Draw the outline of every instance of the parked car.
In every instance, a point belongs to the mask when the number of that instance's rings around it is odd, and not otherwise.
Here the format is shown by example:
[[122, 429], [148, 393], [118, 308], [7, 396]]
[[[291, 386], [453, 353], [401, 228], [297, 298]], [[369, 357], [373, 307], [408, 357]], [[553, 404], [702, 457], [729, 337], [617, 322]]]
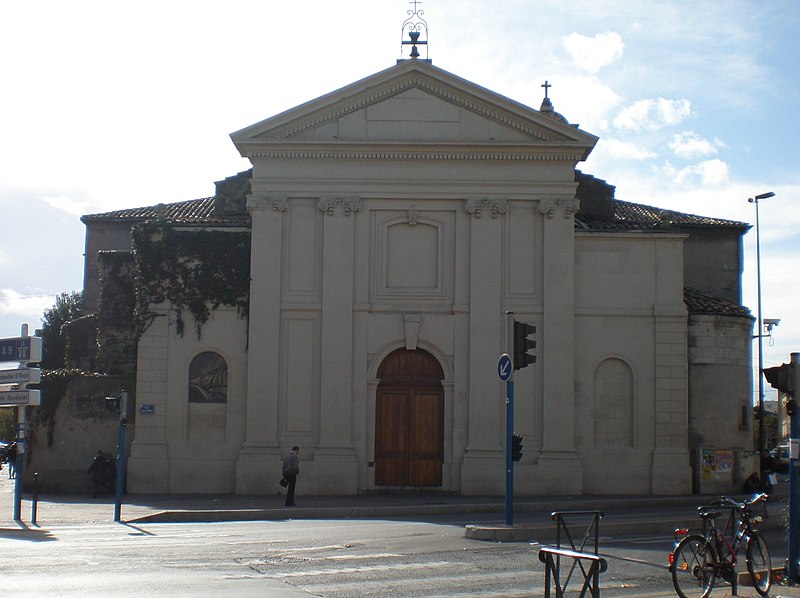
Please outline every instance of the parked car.
[[0, 441], [0, 463], [5, 463], [7, 460], [7, 452], [9, 444], [4, 442]]
[[789, 469], [790, 455], [790, 449], [788, 445], [781, 445], [770, 451], [770, 455], [773, 460], [773, 467], [775, 472], [780, 473], [787, 473]]

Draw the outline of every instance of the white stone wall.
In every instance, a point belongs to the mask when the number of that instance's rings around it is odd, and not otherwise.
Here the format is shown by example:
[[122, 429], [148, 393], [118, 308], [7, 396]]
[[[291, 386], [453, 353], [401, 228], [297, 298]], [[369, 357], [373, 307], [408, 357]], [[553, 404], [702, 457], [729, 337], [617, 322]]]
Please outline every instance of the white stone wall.
[[752, 358], [752, 318], [695, 314], [690, 316], [688, 335], [690, 374], [690, 440], [693, 448], [738, 449], [751, 450], [753, 441], [751, 400], [753, 388], [751, 368]]
[[584, 491], [590, 493], [641, 493], [673, 494], [691, 491], [691, 477], [686, 427], [688, 419], [687, 382], [686, 316], [682, 288], [682, 236], [644, 233], [605, 234], [581, 233], [576, 236], [576, 376], [576, 444], [584, 466]]
[[[176, 335], [173, 313], [165, 309], [157, 310], [156, 317], [141, 338], [138, 352], [135, 437], [129, 460], [128, 489], [134, 493], [231, 493], [235, 491], [236, 459], [244, 441], [247, 397], [246, 392], [247, 339], [246, 320], [238, 317], [235, 309], [218, 308], [202, 328], [202, 337], [198, 339], [192, 326], [188, 326], [183, 336]], [[192, 359], [202, 351], [214, 351], [224, 358], [228, 366], [227, 404], [189, 404], [189, 369]], [[141, 406], [152, 407], [152, 413], [141, 413]]]

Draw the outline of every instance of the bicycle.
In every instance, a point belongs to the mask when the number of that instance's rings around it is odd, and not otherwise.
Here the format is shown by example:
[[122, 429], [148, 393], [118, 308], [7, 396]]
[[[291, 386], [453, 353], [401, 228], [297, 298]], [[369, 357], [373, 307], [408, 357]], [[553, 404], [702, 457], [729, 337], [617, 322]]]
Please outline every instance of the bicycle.
[[[754, 588], [762, 596], [768, 595], [772, 582], [772, 571], [769, 550], [765, 539], [754, 526], [764, 519], [754, 513], [755, 506], [762, 505], [766, 513], [767, 494], [760, 493], [741, 503], [725, 497], [698, 508], [703, 524], [702, 530], [679, 529], [675, 531], [675, 546], [669, 557], [669, 568], [676, 593], [682, 598], [707, 598], [713, 589], [716, 578], [720, 577], [733, 586], [734, 594], [738, 591], [737, 555], [743, 541], [745, 545], [746, 565]], [[719, 527], [716, 520], [727, 511], [725, 526]]]

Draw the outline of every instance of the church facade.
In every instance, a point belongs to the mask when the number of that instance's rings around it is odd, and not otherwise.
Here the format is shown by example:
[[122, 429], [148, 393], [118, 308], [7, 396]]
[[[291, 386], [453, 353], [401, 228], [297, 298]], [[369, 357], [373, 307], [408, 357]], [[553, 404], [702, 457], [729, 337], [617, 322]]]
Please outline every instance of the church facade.
[[[753, 319], [740, 304], [741, 240], [746, 224], [671, 212], [615, 200], [612, 187], [575, 169], [593, 149], [598, 138], [566, 122], [546, 100], [541, 110], [531, 109], [422, 61], [409, 60], [233, 134], [232, 141], [253, 169], [218, 183], [216, 197], [87, 217], [86, 297], [90, 306], [104, 286], [92, 261], [98, 253], [129, 248], [132, 225], [139, 310], [147, 313], [138, 335], [133, 435], [128, 466], [128, 490], [135, 493], [216, 493], [269, 494], [276, 492], [282, 457], [292, 445], [300, 446], [302, 492], [312, 494], [350, 494], [388, 489], [434, 490], [472, 495], [502, 495], [505, 475], [505, 385], [498, 379], [497, 360], [507, 350], [507, 315], [536, 327], [536, 363], [515, 372], [514, 432], [523, 437], [523, 459], [514, 465], [518, 495], [689, 493], [699, 469], [694, 450], [706, 446], [747, 450], [751, 445], [747, 408], [751, 394], [750, 349]], [[144, 262], [143, 253], [173, 235], [217, 247], [242, 284], [225, 283], [230, 297], [203, 304], [198, 321], [167, 292], [144, 292], [158, 275], [169, 288], [213, 284], [182, 272], [172, 283]], [[203, 261], [186, 253], [175, 260], [192, 267]]]

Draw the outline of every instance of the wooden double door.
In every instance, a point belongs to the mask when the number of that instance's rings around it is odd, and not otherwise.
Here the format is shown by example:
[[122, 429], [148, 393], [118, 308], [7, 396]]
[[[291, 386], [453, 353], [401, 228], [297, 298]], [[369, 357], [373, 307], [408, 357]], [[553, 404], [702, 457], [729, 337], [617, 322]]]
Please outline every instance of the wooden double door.
[[422, 487], [441, 486], [442, 478], [444, 418], [444, 398], [441, 367], [433, 356], [420, 349], [412, 351], [401, 349], [388, 355], [378, 372], [380, 380], [376, 397], [375, 472], [375, 484], [379, 486], [403, 486]]

